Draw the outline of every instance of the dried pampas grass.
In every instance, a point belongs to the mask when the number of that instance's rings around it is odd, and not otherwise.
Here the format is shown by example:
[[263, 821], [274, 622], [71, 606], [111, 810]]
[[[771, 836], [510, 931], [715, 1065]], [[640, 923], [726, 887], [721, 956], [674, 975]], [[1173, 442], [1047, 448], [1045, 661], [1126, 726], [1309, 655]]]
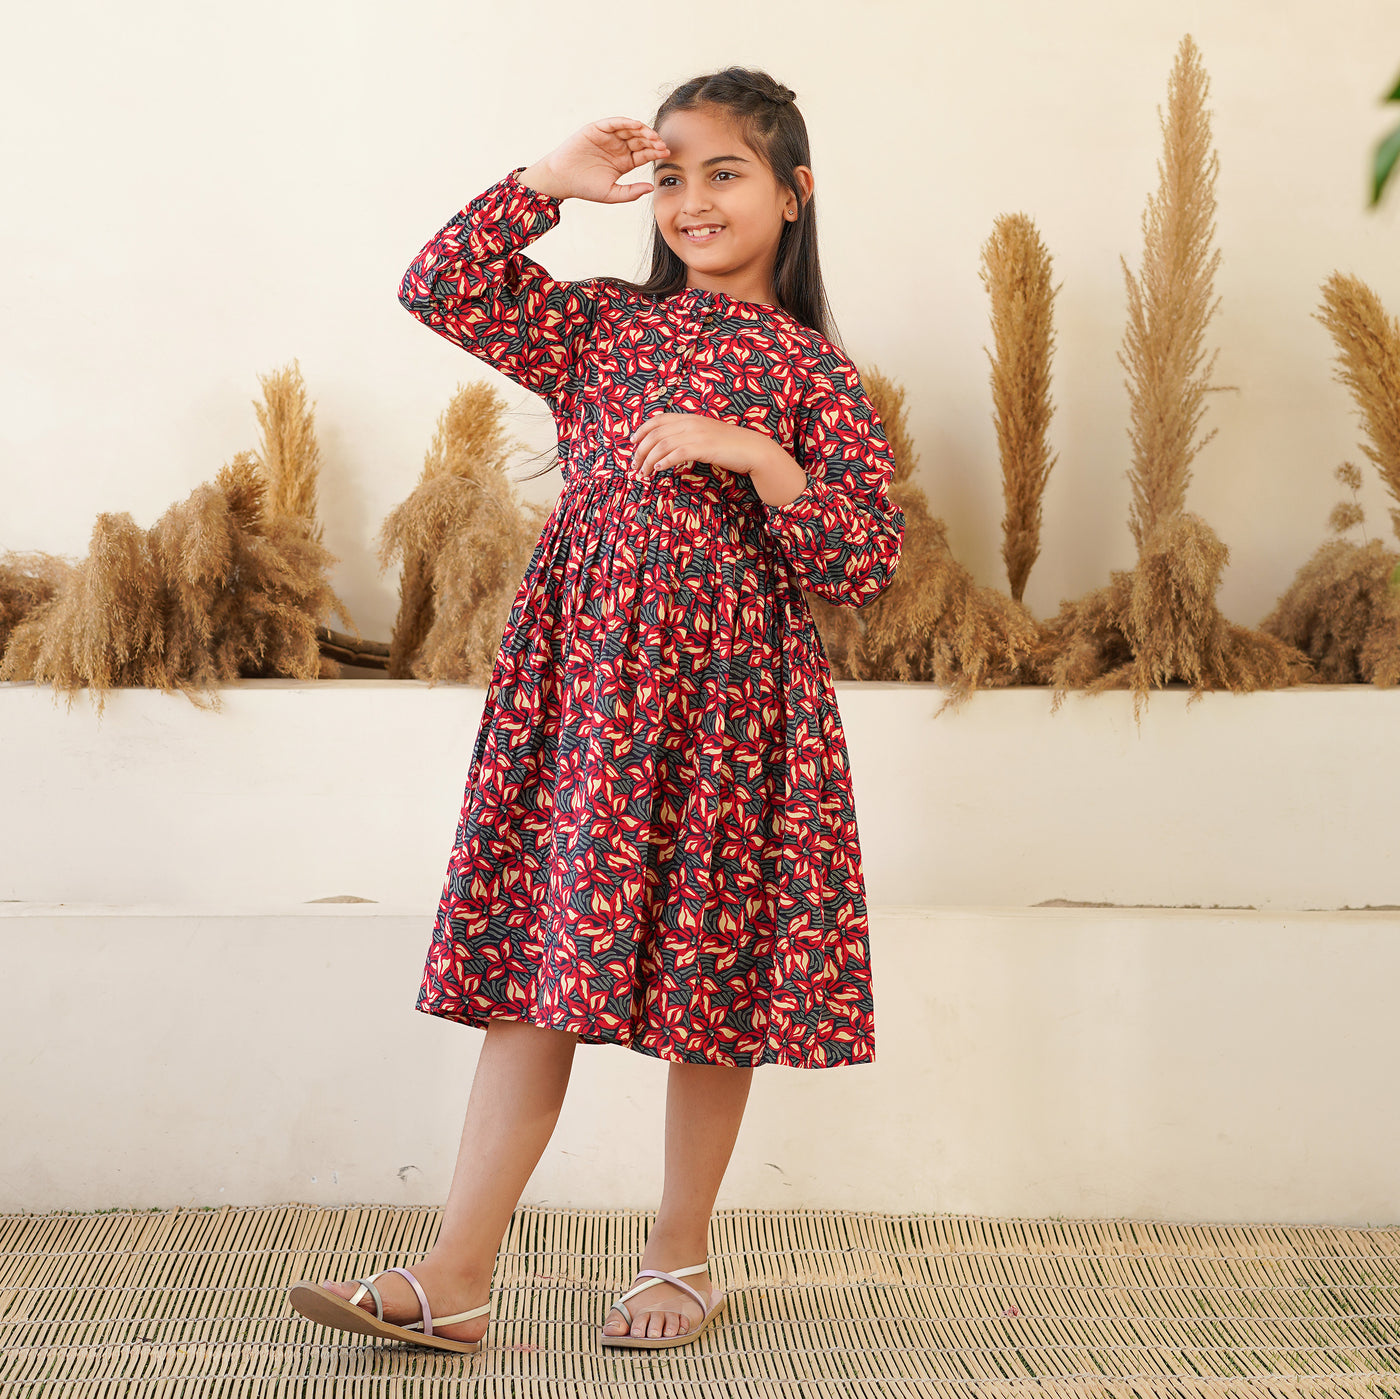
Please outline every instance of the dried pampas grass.
[[253, 404], [262, 433], [258, 458], [267, 486], [265, 514], [270, 518], [301, 519], [308, 536], [316, 542], [322, 542], [323, 530], [315, 518], [320, 466], [319, 448], [314, 431], [314, 413], [308, 403], [298, 361], [294, 360], [291, 365], [269, 375], [259, 375], [265, 401]]
[[1132, 494], [1129, 525], [1139, 550], [1158, 523], [1183, 511], [1191, 462], [1219, 431], [1214, 428], [1197, 443], [1192, 442], [1204, 412], [1204, 395], [1234, 386], [1212, 386], [1209, 379], [1218, 350], [1202, 368], [1205, 331], [1220, 302], [1211, 303], [1214, 276], [1222, 256], [1212, 248], [1219, 158], [1212, 148], [1209, 114], [1205, 106], [1210, 84], [1192, 37], [1183, 37], [1169, 82], [1168, 117], [1163, 124], [1164, 162], [1159, 164], [1160, 184], [1143, 215], [1144, 250], [1141, 277], [1136, 279], [1121, 256], [1130, 312], [1120, 361], [1128, 371], [1133, 464], [1128, 473]]
[[[1400, 555], [1374, 539], [1358, 544], [1338, 537], [1323, 544], [1301, 569], [1260, 627], [1306, 652], [1324, 683], [1368, 683], [1390, 687], [1400, 682]], [[1367, 437], [1361, 448], [1377, 468], [1391, 498], [1400, 504], [1400, 324], [1386, 313], [1377, 295], [1357, 277], [1334, 272], [1324, 284], [1320, 320], [1332, 335], [1336, 351], [1335, 377], [1350, 389]], [[1352, 500], [1338, 503], [1328, 521], [1337, 536], [1364, 524], [1364, 512], [1354, 496], [1363, 481], [1357, 466], [1346, 461], [1335, 470], [1335, 477], [1354, 494]], [[1390, 508], [1393, 531], [1400, 537], [1400, 509]]]
[[1043, 651], [1043, 631], [1022, 602], [1026, 580], [1039, 549], [1041, 499], [1053, 462], [1048, 452], [1047, 434], [1052, 408], [1048, 394], [1053, 297], [1049, 258], [1029, 219], [1018, 214], [1000, 219], [984, 253], [983, 279], [991, 295], [993, 328], [997, 346], [991, 376], [1006, 505], [1003, 551], [1013, 595], [979, 585], [953, 555], [944, 522], [933, 515], [925, 492], [912, 481], [917, 456], [907, 425], [906, 391], [876, 369], [862, 370], [862, 380], [886, 432], [896, 464], [890, 495], [906, 516], [900, 566], [886, 590], [859, 609], [842, 608], [810, 594], [809, 602], [835, 675], [841, 678], [932, 682], [949, 691], [938, 711], [964, 703], [977, 688], [1036, 683], [1035, 657]]
[[1325, 542], [1296, 575], [1292, 583], [1260, 627], [1301, 650], [1311, 659], [1321, 683], [1368, 683], [1386, 687], [1400, 683], [1400, 557], [1376, 539], [1362, 545], [1339, 539]]
[[1070, 687], [1091, 691], [1132, 686], [1136, 721], [1152, 687], [1178, 682], [1191, 685], [1193, 701], [1206, 689], [1245, 691], [1291, 684], [1312, 677], [1303, 654], [1278, 637], [1229, 623], [1214, 602], [1229, 551], [1205, 522], [1183, 508], [1191, 463], [1215, 431], [1194, 442], [1208, 392], [1218, 391], [1202, 364], [1205, 330], [1216, 308], [1210, 297], [1220, 253], [1211, 251], [1218, 160], [1211, 148], [1206, 98], [1209, 83], [1189, 34], [1183, 39], [1171, 74], [1160, 185], [1144, 216], [1144, 256], [1139, 279], [1124, 266], [1130, 314], [1121, 361], [1128, 372], [1133, 453], [1129, 526], [1139, 550], [1135, 569], [1113, 572], [1109, 584], [1080, 599], [1062, 602], [1057, 616], [1048, 622], [1034, 669], [1055, 687], [1052, 712]]
[[49, 601], [73, 575], [75, 564], [64, 556], [41, 552], [7, 551], [0, 555], [0, 656], [2, 658], [15, 626], [41, 604]]
[[49, 684], [66, 695], [70, 710], [76, 692], [87, 685], [92, 690], [99, 714], [103, 712], [107, 690], [120, 686], [153, 685], [170, 690], [173, 684], [164, 664], [164, 618], [148, 535], [127, 513], [98, 515], [87, 555], [53, 597], [33, 609], [14, 629], [0, 667], [0, 681], [29, 680]]
[[1192, 686], [1188, 706], [1207, 689], [1252, 690], [1297, 684], [1311, 677], [1311, 669], [1295, 648], [1274, 636], [1227, 621], [1213, 602], [1229, 552], [1203, 519], [1184, 511], [1166, 517], [1147, 535], [1135, 569], [1112, 571], [1109, 584], [1077, 600], [1062, 602], [1059, 614], [1045, 623], [1045, 641], [1036, 663], [1055, 688], [1051, 711], [1058, 709], [1069, 687], [1092, 693], [1132, 687], [1134, 719], [1138, 721], [1149, 690], [1178, 681]]
[[505, 399], [492, 385], [475, 382], [458, 390], [439, 421], [418, 486], [383, 521], [378, 539], [379, 559], [383, 569], [401, 557], [400, 604], [390, 644], [389, 676], [483, 685], [489, 681], [513, 603], [549, 510], [518, 499], [504, 467], [518, 443], [504, 432]]
[[1002, 553], [1013, 600], [1022, 603], [1028, 575], [1040, 549], [1041, 502], [1055, 460], [1049, 453], [1048, 428], [1053, 412], [1049, 391], [1053, 336], [1053, 304], [1057, 289], [1051, 287], [1051, 258], [1028, 215], [1016, 214], [999, 217], [982, 252], [981, 280], [989, 292], [996, 353], [988, 352], [1005, 506]]
[[336, 560], [317, 539], [306, 487], [315, 477], [314, 437], [297, 374], [288, 371], [263, 382], [275, 386], [265, 413], [260, 409], [275, 480], [283, 484], [288, 513], [270, 508], [268, 467], [254, 453], [244, 452], [143, 531], [126, 512], [98, 515], [86, 560], [61, 572], [50, 597], [32, 607], [14, 627], [0, 667], [0, 679], [49, 683], [71, 703], [78, 689], [91, 689], [100, 715], [110, 688], [145, 686], [186, 694], [199, 708], [221, 709], [218, 693], [203, 694], [220, 682], [255, 677], [323, 678], [340, 674], [338, 665], [321, 657], [317, 637], [319, 620], [333, 610], [353, 628], [347, 612], [327, 581], [327, 567]]
[[862, 382], [885, 429], [896, 464], [890, 496], [906, 515], [900, 567], [882, 593], [858, 609], [840, 607], [810, 593], [807, 597], [835, 675], [841, 678], [935, 682], [949, 691], [939, 710], [964, 702], [978, 686], [1014, 684], [1039, 635], [1036, 622], [1019, 602], [992, 588], [980, 587], [953, 557], [942, 521], [932, 517], [925, 492], [911, 480], [917, 457], [907, 427], [906, 393], [876, 368], [861, 371]]
[[[1351, 389], [1368, 441], [1361, 442], [1362, 450], [1376, 466], [1389, 495], [1400, 505], [1400, 324], [1386, 313], [1378, 296], [1359, 278], [1335, 271], [1323, 285], [1322, 313], [1314, 315], [1331, 332], [1336, 350], [1334, 377]], [[1393, 530], [1400, 538], [1400, 509], [1390, 509]]]

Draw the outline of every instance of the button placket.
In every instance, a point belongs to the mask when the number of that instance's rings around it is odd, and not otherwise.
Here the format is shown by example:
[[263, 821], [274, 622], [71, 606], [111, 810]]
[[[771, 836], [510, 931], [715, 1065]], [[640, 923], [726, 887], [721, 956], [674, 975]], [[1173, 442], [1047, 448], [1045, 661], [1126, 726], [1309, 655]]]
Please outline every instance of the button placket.
[[[712, 305], [706, 309], [699, 319], [699, 329], [690, 339], [690, 343], [680, 351], [674, 367], [672, 381], [656, 402], [646, 408], [645, 415], [649, 417], [656, 413], [669, 410], [671, 401], [691, 367], [692, 359], [705, 333], [714, 329], [720, 318], [720, 308]], [[639, 509], [638, 516], [640, 522], [645, 523], [649, 521], [651, 513], [651, 500], [649, 495]]]
[[702, 315], [699, 322], [699, 329], [678, 357], [673, 382], [666, 392], [664, 400], [668, 405], [671, 398], [680, 386], [682, 379], [690, 370], [694, 356], [705, 334], [713, 330], [721, 317], [718, 307], [711, 306]]

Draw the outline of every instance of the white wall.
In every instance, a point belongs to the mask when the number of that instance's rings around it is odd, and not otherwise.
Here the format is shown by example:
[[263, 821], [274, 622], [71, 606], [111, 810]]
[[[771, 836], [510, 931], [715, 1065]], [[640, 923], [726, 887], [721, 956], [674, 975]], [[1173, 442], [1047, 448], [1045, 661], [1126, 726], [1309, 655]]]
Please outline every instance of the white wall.
[[[1137, 730], [1128, 692], [1071, 698], [1052, 716], [1047, 689], [990, 690], [934, 720], [943, 691], [930, 685], [837, 685], [851, 755], [869, 905], [877, 1061], [831, 1071], [761, 1070], [720, 1203], [993, 1214], [1391, 1224], [1400, 1219], [1400, 1123], [1392, 1109], [1400, 1039], [1400, 890], [1393, 838], [1400, 690], [1312, 686], [1245, 695], [1156, 692]], [[413, 1010], [484, 691], [404, 682], [245, 681], [221, 688], [218, 715], [148, 689], [115, 692], [100, 723], [80, 696], [69, 713], [33, 684], [0, 686], [0, 1210], [285, 1201], [435, 1202], [444, 1199], [482, 1033]], [[564, 1116], [525, 1193], [526, 1202], [654, 1209], [660, 1184], [665, 1064], [619, 1046], [579, 1046]]]
[[[999, 479], [983, 346], [991, 343], [978, 257], [999, 213], [1030, 213], [1053, 255], [1059, 293], [1053, 445], [1061, 454], [1044, 507], [1044, 544], [1026, 599], [1040, 616], [1130, 562], [1121, 256], [1138, 269], [1144, 201], [1155, 188], [1168, 74], [1182, 34], [1195, 36], [1211, 79], [1219, 178], [1216, 380], [1241, 390], [1211, 396], [1204, 426], [1221, 430], [1196, 463], [1189, 500], [1232, 549], [1221, 601], [1234, 620], [1255, 623], [1324, 536], [1337, 462], [1361, 458], [1349, 396], [1330, 376], [1330, 339], [1313, 318], [1320, 283], [1336, 268], [1357, 273], [1400, 313], [1399, 187], [1377, 213], [1364, 207], [1371, 149], [1400, 113], [1379, 103], [1400, 69], [1400, 13], [1389, 0], [1251, 3], [1189, 0], [944, 3], [712, 3], [698, 13], [657, 8], [622, 18], [557, 0], [522, 6], [427, 2], [404, 10], [362, 0], [199, 6], [156, 0], [121, 8], [86, 1], [19, 8], [7, 19], [0, 120], [9, 136], [0, 242], [0, 547], [83, 554], [98, 511], [129, 511], [144, 526], [256, 438], [257, 376], [298, 357], [316, 408], [324, 465], [320, 507], [340, 589], [369, 636], [388, 636], [396, 581], [378, 574], [371, 544], [381, 518], [413, 486], [438, 415], [459, 383], [485, 376], [503, 387], [534, 450], [554, 442], [544, 405], [412, 321], [395, 299], [399, 277], [420, 244], [471, 196], [593, 118], [624, 113], [648, 119], [671, 84], [730, 62], [766, 67], [796, 90], [813, 138], [824, 268], [848, 349], [908, 385], [923, 480], [959, 554], [982, 582], [1001, 583]], [[535, 252], [557, 276], [641, 273], [650, 202], [614, 208], [572, 202]], [[1365, 463], [1371, 535], [1383, 532], [1386, 497]], [[556, 473], [525, 488], [546, 502], [559, 487]]]
[[[368, 636], [387, 637], [397, 594], [372, 557], [378, 522], [414, 485], [438, 415], [459, 383], [484, 377], [502, 386], [533, 449], [553, 445], [544, 406], [411, 320], [395, 299], [407, 260], [473, 194], [601, 115], [649, 116], [672, 83], [731, 62], [765, 66], [796, 90], [814, 140], [824, 267], [848, 350], [908, 385], [922, 481], [978, 581], [1000, 584], [1000, 489], [984, 353], [990, 338], [979, 253], [999, 213], [1029, 212], [1056, 260], [1055, 475], [1027, 601], [1040, 616], [1129, 563], [1123, 258], [1138, 267], [1143, 205], [1155, 187], [1168, 74], [1182, 34], [1194, 34], [1211, 78], [1220, 175], [1217, 381], [1241, 390], [1212, 396], [1189, 500], [1232, 548], [1221, 603], [1234, 620], [1255, 623], [1324, 536], [1336, 462], [1365, 459], [1316, 309], [1319, 284], [1336, 268], [1357, 273], [1400, 313], [1399, 187], [1377, 214], [1364, 207], [1371, 148], [1400, 114], [1379, 104], [1400, 67], [1400, 15], [1388, 0], [1269, 3], [738, 4], [614, 15], [573, 5], [289, 4], [103, 6], [89, 2], [29, 7], [8, 17], [0, 77], [7, 185], [0, 216], [0, 547], [83, 554], [98, 511], [128, 511], [144, 526], [256, 439], [257, 376], [298, 357], [318, 414], [326, 543], [342, 559], [333, 577]], [[871, 881], [873, 950], [885, 995], [883, 1062], [845, 1075], [777, 1075], [745, 1130], [725, 1199], [990, 1212], [1394, 1222], [1396, 1124], [1381, 1111], [1398, 1045], [1379, 997], [1397, 973], [1394, 912], [1290, 913], [1396, 902], [1388, 858], [1396, 731], [1377, 692], [1221, 696], [1186, 716], [1178, 693], [1153, 698], [1146, 740], [1133, 735], [1123, 695], [1041, 722], [1045, 692], [981, 696], [962, 724], [933, 723], [927, 691], [841, 690]], [[290, 1198], [400, 1198], [397, 1169], [426, 1152], [415, 1199], [441, 1199], [478, 1037], [414, 1016], [407, 1003], [450, 843], [481, 695], [384, 688], [440, 742], [425, 761], [390, 725], [356, 725], [359, 689], [256, 687], [226, 715], [189, 720], [179, 699], [132, 695], [127, 727], [105, 747], [79, 712], [36, 718], [48, 692], [1, 692], [8, 816], [0, 976], [2, 1207]], [[658, 1178], [656, 1069], [602, 1046], [581, 1053], [590, 1075], [527, 1198], [596, 1200], [638, 1159]], [[245, 821], [296, 758], [300, 700], [381, 784], [342, 801], [335, 772], [287, 794], [309, 811], [310, 854]], [[557, 276], [642, 272], [647, 201], [621, 209], [572, 203], [535, 252]], [[377, 907], [285, 920], [272, 903], [353, 892], [328, 840], [330, 811], [375, 849], [409, 850]], [[297, 1021], [278, 982], [247, 1018], [237, 996], [277, 956], [293, 976], [337, 971], [340, 999]], [[834, 1149], [813, 1165], [809, 1117], [869, 1125], [883, 1173]], [[424, 1102], [399, 1089], [430, 1034], [461, 1087]], [[236, 911], [207, 880], [184, 909], [177, 837], [248, 896]], [[1115, 902], [1255, 904], [1260, 912], [1025, 908], [1054, 896]], [[238, 955], [256, 960], [207, 1013], [193, 996]], [[1376, 536], [1388, 503], [1368, 464], [1363, 498]], [[931, 902], [919, 884], [918, 843], [938, 852]], [[1082, 858], [1069, 870], [1038, 842], [1037, 824]], [[171, 820], [178, 803], [203, 800], [206, 827]], [[918, 744], [920, 787], [889, 738]], [[350, 1159], [343, 1194], [315, 1193]], [[1214, 796], [1168, 783], [1189, 768]], [[594, 1152], [580, 1176], [562, 1151]], [[525, 488], [548, 502], [558, 476]], [[386, 976], [361, 976], [371, 949]]]
[[[1192, 909], [874, 908], [870, 919], [876, 1062], [821, 1071], [766, 1066], [758, 1071], [718, 1205], [1392, 1226], [1400, 1220], [1400, 1126], [1392, 1109], [1400, 1024], [1392, 1012], [1400, 949], [1394, 913], [1267, 913]], [[357, 1201], [436, 1204], [445, 1199], [483, 1033], [413, 1011], [425, 940], [422, 922], [363, 906], [327, 906], [265, 917], [72, 907], [0, 911], [0, 1057], [9, 1068], [0, 1078], [0, 1210]], [[662, 1182], [666, 1064], [618, 1045], [578, 1045], [562, 1118], [522, 1196], [527, 1204], [654, 1210]]]
[[[1192, 704], [1186, 686], [1154, 692], [1137, 726], [1130, 693], [1071, 694], [1057, 713], [1045, 686], [990, 690], [934, 718], [947, 692], [930, 684], [836, 682], [849, 752], [865, 879], [872, 903], [925, 906], [1031, 906], [1060, 902], [1288, 910], [1400, 908], [1400, 874], [1391, 837], [1400, 752], [1400, 691], [1366, 686], [1301, 686], [1242, 695], [1211, 691]], [[0, 682], [0, 902], [179, 907], [190, 912], [282, 913], [330, 897], [368, 898], [382, 911], [419, 914], [426, 939], [444, 879], [485, 691], [419, 682], [246, 680], [219, 687], [220, 712], [200, 711], [184, 698], [141, 687], [114, 691], [100, 720], [84, 693], [68, 708], [46, 686]]]

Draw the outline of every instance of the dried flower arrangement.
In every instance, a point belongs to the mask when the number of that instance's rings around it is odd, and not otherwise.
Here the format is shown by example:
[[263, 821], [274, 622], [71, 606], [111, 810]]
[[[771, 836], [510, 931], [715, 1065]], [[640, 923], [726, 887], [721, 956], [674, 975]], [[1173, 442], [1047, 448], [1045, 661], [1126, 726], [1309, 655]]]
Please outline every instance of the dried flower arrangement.
[[515, 443], [504, 431], [505, 400], [493, 386], [476, 382], [458, 390], [440, 419], [417, 487], [384, 520], [378, 537], [379, 561], [384, 569], [401, 557], [399, 605], [389, 649], [389, 677], [486, 685], [491, 674], [509, 613], [548, 511], [533, 503], [520, 501], [504, 469]]
[[20, 589], [39, 599], [14, 622], [0, 666], [0, 679], [48, 682], [71, 703], [78, 689], [89, 688], [101, 715], [108, 689], [146, 685], [185, 694], [201, 709], [223, 707], [214, 685], [231, 679], [257, 677], [330, 678], [339, 674], [339, 666], [319, 653], [318, 622], [330, 609], [355, 627], [326, 577], [327, 566], [336, 560], [321, 544], [314, 516], [318, 457], [311, 413], [296, 365], [261, 379], [267, 406], [257, 410], [264, 434], [261, 454], [243, 452], [144, 531], [127, 512], [99, 514], [86, 559], [73, 566], [52, 556], [6, 556], [16, 587], [6, 592], [4, 606], [13, 612]]
[[977, 585], [968, 571], [951, 554], [944, 522], [932, 514], [925, 492], [911, 478], [917, 459], [908, 430], [905, 391], [874, 367], [861, 369], [862, 382], [885, 428], [896, 466], [889, 494], [906, 516], [901, 563], [885, 591], [858, 609], [838, 606], [810, 593], [807, 598], [836, 678], [934, 682], [948, 690], [939, 711], [965, 701], [977, 687], [1018, 683], [1018, 662], [1030, 653], [1038, 638], [1038, 626], [1023, 605], [993, 588]]
[[50, 601], [75, 571], [73, 563], [62, 556], [41, 552], [24, 553], [10, 550], [0, 557], [0, 657], [4, 654], [14, 630], [21, 620], [43, 604]]
[[[1069, 689], [1133, 688], [1135, 719], [1151, 688], [1170, 683], [1245, 691], [1313, 680], [1394, 684], [1400, 681], [1400, 556], [1377, 541], [1330, 540], [1319, 549], [1256, 631], [1227, 621], [1214, 602], [1229, 551], [1203, 519], [1184, 508], [1191, 463], [1216, 433], [1195, 441], [1215, 359], [1201, 363], [1219, 251], [1211, 251], [1218, 160], [1211, 147], [1206, 77], [1191, 35], [1183, 37], [1170, 78], [1159, 188], [1143, 215], [1144, 255], [1138, 278], [1123, 264], [1130, 312], [1121, 361], [1128, 373], [1133, 454], [1129, 523], [1138, 561], [1042, 623], [1023, 604], [1026, 582], [1040, 550], [1041, 504], [1055, 460], [1048, 448], [1053, 307], [1050, 256], [1026, 214], [1002, 215], [981, 254], [995, 343], [990, 375], [1003, 485], [1002, 552], [1010, 592], [979, 586], [952, 554], [944, 525], [912, 478], [917, 459], [908, 426], [905, 390], [872, 366], [861, 371], [897, 462], [891, 494], [906, 516], [903, 562], [887, 590], [858, 610], [806, 595], [837, 678], [932, 682], [946, 689], [945, 708], [983, 687], [1050, 684], [1056, 709]], [[329, 561], [315, 517], [319, 453], [298, 370], [263, 378], [262, 453], [240, 456], [144, 532], [126, 515], [100, 515], [81, 565], [47, 554], [0, 555], [0, 679], [42, 679], [67, 692], [129, 684], [194, 692], [235, 676], [338, 676], [333, 658], [387, 666], [390, 677], [485, 684], [547, 509], [519, 500], [504, 468], [517, 443], [504, 434], [505, 400], [484, 383], [459, 388], [440, 420], [417, 487], [383, 522], [378, 540], [381, 569], [401, 558], [398, 613], [389, 646], [335, 634], [315, 620], [331, 608], [350, 619], [324, 577]], [[1337, 273], [1324, 287], [1324, 316], [1372, 443], [1365, 450], [1400, 503], [1400, 330], [1365, 284]], [[1338, 505], [1329, 523], [1338, 535], [1364, 522], [1357, 504]], [[1355, 491], [1361, 474], [1347, 462], [1336, 475]]]
[[[1306, 652], [1324, 683], [1365, 682], [1389, 687], [1400, 682], [1400, 555], [1377, 540], [1364, 540], [1364, 512], [1354, 495], [1363, 482], [1359, 468], [1347, 461], [1335, 470], [1336, 479], [1353, 491], [1353, 499], [1335, 506], [1328, 523], [1338, 537], [1354, 527], [1363, 527], [1362, 544], [1340, 537], [1325, 542], [1302, 567], [1260, 628]], [[1375, 464], [1392, 499], [1400, 505], [1400, 324], [1386, 313], [1377, 295], [1356, 277], [1336, 272], [1323, 284], [1322, 312], [1316, 316], [1331, 332], [1336, 350], [1336, 377], [1352, 391], [1368, 440], [1361, 448]], [[1400, 508], [1389, 511], [1393, 530], [1400, 537]]]
[[1214, 603], [1228, 551], [1204, 520], [1184, 508], [1190, 463], [1216, 432], [1192, 445], [1208, 392], [1222, 391], [1208, 381], [1215, 357], [1202, 369], [1204, 331], [1217, 306], [1211, 304], [1213, 277], [1221, 254], [1211, 249], [1218, 158], [1211, 148], [1206, 76], [1189, 33], [1180, 45], [1170, 80], [1159, 190], [1149, 201], [1143, 220], [1145, 243], [1141, 276], [1135, 279], [1123, 262], [1130, 304], [1125, 341], [1133, 451], [1130, 527], [1139, 552], [1135, 568], [1111, 572], [1110, 582], [1079, 599], [1063, 601], [1056, 617], [1047, 620], [1034, 668], [1054, 688], [1053, 711], [1071, 686], [1089, 692], [1132, 686], [1136, 720], [1150, 688], [1177, 681], [1191, 684], [1193, 701], [1208, 687], [1241, 691], [1282, 686], [1313, 678], [1312, 668], [1297, 649], [1274, 635], [1228, 622]]

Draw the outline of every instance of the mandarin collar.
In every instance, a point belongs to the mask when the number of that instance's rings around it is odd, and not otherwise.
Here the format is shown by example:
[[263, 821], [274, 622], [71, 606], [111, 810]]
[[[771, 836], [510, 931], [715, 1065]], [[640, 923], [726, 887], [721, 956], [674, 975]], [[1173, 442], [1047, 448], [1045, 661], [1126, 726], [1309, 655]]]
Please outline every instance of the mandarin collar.
[[793, 319], [789, 314], [773, 304], [754, 302], [735, 298], [723, 292], [695, 287], [687, 287], [667, 298], [683, 309], [689, 310], [699, 307], [720, 309], [728, 316], [736, 316], [746, 319]]

